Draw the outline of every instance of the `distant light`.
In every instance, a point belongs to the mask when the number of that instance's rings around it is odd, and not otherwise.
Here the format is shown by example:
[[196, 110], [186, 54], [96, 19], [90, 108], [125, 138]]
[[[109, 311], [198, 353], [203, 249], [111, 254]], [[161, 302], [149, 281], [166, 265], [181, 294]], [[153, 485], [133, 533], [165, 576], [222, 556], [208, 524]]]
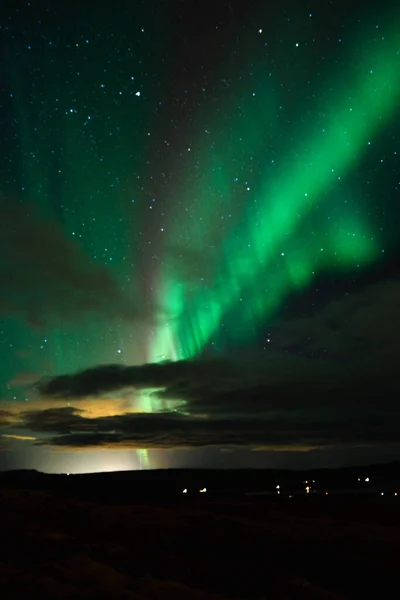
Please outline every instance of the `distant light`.
[[394, 496], [397, 496], [399, 494], [396, 492], [394, 492]]
[[71, 473], [66, 473], [67, 476], [71, 475], [69, 474]]
[[183, 489], [182, 493], [186, 494], [187, 492], [187, 488]]
[[359, 478], [356, 480], [359, 482], [362, 480]]
[[330, 494], [327, 492], [325, 492], [325, 495], [328, 496]]
[[365, 482], [369, 482], [370, 480], [368, 476], [366, 479], [365, 477]]
[[310, 486], [306, 486], [305, 490], [308, 495], [310, 492], [310, 488], [311, 490]]
[[384, 492], [381, 492], [381, 496], [385, 495], [384, 494]]
[[199, 490], [200, 493], [205, 493], [207, 490], [205, 486], [204, 488]]
[[135, 95], [138, 97], [140, 96], [140, 91], [137, 91]]
[[278, 485], [277, 484], [276, 489], [280, 489], [280, 485]]

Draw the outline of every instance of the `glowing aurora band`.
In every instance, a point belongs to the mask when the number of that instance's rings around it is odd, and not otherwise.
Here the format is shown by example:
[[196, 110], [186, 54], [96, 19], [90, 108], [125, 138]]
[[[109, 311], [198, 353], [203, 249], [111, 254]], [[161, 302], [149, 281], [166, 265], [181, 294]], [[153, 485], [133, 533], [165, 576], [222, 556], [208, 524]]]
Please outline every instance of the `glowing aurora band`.
[[[192, 357], [200, 351], [215, 333], [229, 312], [241, 305], [243, 309], [234, 321], [237, 335], [253, 332], [260, 320], [275, 310], [290, 290], [307, 286], [316, 272], [327, 268], [350, 269], [374, 260], [378, 256], [379, 248], [362, 216], [343, 217], [340, 227], [331, 227], [328, 237], [324, 234], [317, 235], [315, 241], [302, 247], [295, 243], [301, 225], [317, 201], [321, 203], [323, 194], [333, 188], [339, 177], [343, 178], [358, 162], [372, 137], [382, 129], [398, 108], [400, 85], [400, 54], [396, 27], [388, 35], [384, 44], [376, 42], [343, 80], [352, 81], [351, 87], [340, 82], [335, 89], [340, 89], [318, 113], [325, 113], [324, 129], [301, 134], [298, 139], [307, 141], [297, 145], [299, 158], [283, 167], [273, 182], [265, 181], [258, 191], [256, 204], [251, 203], [240, 225], [220, 246], [220, 271], [207, 287], [190, 290], [186, 282], [164, 277], [161, 296], [170, 318], [161, 328], [153, 346], [153, 356], [176, 360]], [[266, 279], [272, 284], [266, 285]]]

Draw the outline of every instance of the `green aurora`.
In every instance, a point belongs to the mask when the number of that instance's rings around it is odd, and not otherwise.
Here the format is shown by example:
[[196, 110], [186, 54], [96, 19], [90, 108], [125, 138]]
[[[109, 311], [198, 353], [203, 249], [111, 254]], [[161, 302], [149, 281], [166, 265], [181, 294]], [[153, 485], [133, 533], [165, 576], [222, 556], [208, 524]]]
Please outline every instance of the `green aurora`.
[[[101, 57], [98, 50], [89, 56], [67, 89], [58, 68], [60, 58], [56, 49], [38, 70], [46, 73], [46, 82], [36, 90], [33, 103], [29, 86], [22, 73], [36, 64], [39, 56], [13, 48], [9, 78], [20, 155], [18, 179], [22, 184], [18, 194], [24, 202], [34, 203], [44, 215], [60, 220], [65, 228], [94, 258], [111, 267], [124, 289], [133, 295], [144, 295], [154, 307], [154, 322], [149, 326], [135, 325], [132, 330], [141, 343], [133, 349], [122, 331], [116, 346], [129, 348], [129, 360], [137, 363], [190, 358], [200, 353], [225, 328], [232, 340], [250, 339], [292, 291], [305, 289], [321, 271], [353, 271], [380, 259], [383, 242], [371, 226], [367, 215], [351, 208], [357, 200], [354, 189], [345, 192], [352, 200], [331, 220], [329, 215], [348, 174], [356, 170], [374, 139], [396, 113], [400, 89], [397, 17], [384, 34], [366, 42], [356, 38], [343, 66], [326, 68], [325, 83], [312, 98], [313, 109], [281, 127], [279, 113], [285, 110], [271, 73], [251, 62], [254, 56], [246, 56], [260, 81], [249, 90], [242, 78], [236, 89], [224, 97], [213, 115], [207, 103], [190, 134], [192, 141], [182, 154], [183, 174], [167, 186], [164, 212], [152, 222], [145, 221], [143, 203], [157, 210], [157, 203], [151, 191], [151, 121], [155, 119], [151, 103], [142, 102], [134, 76], [130, 77], [130, 93], [115, 94], [111, 101], [107, 93], [110, 68], [100, 69]], [[52, 332], [57, 357], [56, 372], [75, 370], [83, 365], [78, 355], [67, 351], [62, 327]], [[82, 337], [101, 336], [106, 345], [107, 332], [99, 331], [99, 323], [86, 324], [87, 336], [69, 331], [69, 343], [83, 344]], [[151, 262], [143, 249], [133, 256], [129, 249], [140, 243], [148, 231]], [[69, 45], [71, 69], [75, 70], [74, 45]], [[88, 109], [96, 80], [96, 107]], [[292, 94], [301, 93], [293, 71]], [[130, 152], [132, 138], [140, 149], [135, 155]], [[197, 265], [189, 274], [188, 254]], [[96, 358], [106, 361], [109, 353], [99, 351]], [[294, 44], [291, 53], [301, 53], [301, 44]], [[279, 138], [279, 156], [271, 149]], [[125, 61], [134, 61], [133, 51]], [[171, 196], [180, 197], [179, 204]]]
[[[333, 223], [323, 207], [329, 191], [355, 169], [374, 139], [397, 112], [400, 88], [399, 70], [398, 23], [388, 34], [388, 42], [381, 49], [379, 38], [362, 57], [357, 57], [348, 73], [340, 73], [332, 86], [336, 91], [326, 104], [317, 102], [312, 120], [291, 134], [290, 145], [297, 149], [276, 168], [265, 167], [266, 176], [261, 178], [253, 188], [240, 181], [247, 193], [241, 217], [216, 246], [218, 270], [205, 282], [189, 282], [172, 276], [173, 267], [160, 274], [161, 284], [160, 301], [166, 314], [170, 316], [167, 323], [162, 326], [149, 358], [155, 362], [160, 357], [174, 360], [192, 357], [200, 353], [234, 308], [240, 306], [227, 327], [234, 338], [250, 338], [256, 335], [259, 324], [275, 311], [291, 291], [307, 287], [320, 271], [344, 271], [364, 267], [381, 258], [382, 242], [369, 224], [367, 215], [353, 213], [344, 205], [342, 213]], [[192, 191], [200, 214], [187, 225], [187, 238], [200, 255], [204, 238], [214, 235], [213, 222], [222, 211], [229, 220], [231, 206], [229, 165], [244, 146], [249, 154], [256, 155], [271, 125], [262, 118], [262, 108], [271, 106], [268, 88], [263, 93], [247, 130], [232, 134], [231, 130], [224, 131], [212, 150], [205, 148], [201, 164], [207, 165], [203, 182]], [[324, 128], [316, 125], [323, 114]], [[177, 232], [173, 230], [173, 237], [169, 242], [172, 246]], [[255, 102], [248, 93], [246, 102]]]
[[[209, 350], [223, 353], [257, 339], [291, 294], [307, 291], [321, 274], [353, 274], [378, 264], [398, 235], [394, 228], [378, 228], [370, 207], [379, 200], [379, 177], [371, 185], [373, 199], [366, 197], [363, 172], [382, 135], [396, 117], [400, 98], [400, 19], [397, 10], [377, 26], [374, 19], [346, 35], [346, 43], [337, 43], [330, 55], [316, 58], [308, 41], [319, 32], [308, 15], [296, 32], [272, 35], [256, 29], [241, 37], [234, 62], [227, 53], [212, 57], [208, 84], [200, 79], [178, 91], [164, 56], [172, 42], [168, 33], [153, 25], [151, 11], [143, 17], [144, 26], [114, 18], [120, 41], [117, 49], [111, 34], [100, 36], [108, 26], [108, 19], [76, 32], [72, 21], [61, 31], [50, 24], [28, 44], [23, 36], [11, 36], [5, 45], [3, 66], [9, 114], [1, 192], [4, 197], [25, 205], [34, 205], [39, 217], [59, 223], [68, 237], [82, 247], [92, 264], [105, 265], [112, 273], [123, 293], [147, 306], [146, 317], [131, 321], [122, 318], [112, 322], [90, 315], [69, 325], [61, 321], [38, 331], [15, 319], [4, 322], [2, 334], [15, 340], [0, 369], [4, 398], [25, 402], [25, 387], [9, 384], [22, 371], [53, 376], [107, 363], [140, 364], [193, 358]], [[173, 407], [175, 402], [158, 399], [156, 390], [144, 390], [132, 402], [137, 410], [152, 412]], [[150, 464], [147, 450], [138, 450], [138, 460], [143, 469]], [[136, 27], [135, 42], [130, 43], [130, 28]]]

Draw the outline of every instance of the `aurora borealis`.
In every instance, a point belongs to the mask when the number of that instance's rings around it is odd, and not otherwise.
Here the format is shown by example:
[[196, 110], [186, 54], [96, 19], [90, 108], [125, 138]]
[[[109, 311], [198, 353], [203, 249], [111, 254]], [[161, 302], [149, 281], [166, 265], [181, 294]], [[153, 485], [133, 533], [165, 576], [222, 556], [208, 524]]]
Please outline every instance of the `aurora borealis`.
[[[296, 461], [297, 454], [364, 445], [373, 456], [381, 437], [372, 448], [369, 423], [378, 421], [373, 400], [365, 400], [365, 414], [337, 399], [345, 388], [351, 396], [365, 396], [360, 383], [373, 364], [393, 394], [391, 373], [399, 322], [394, 307], [399, 296], [397, 273], [399, 206], [400, 11], [388, 3], [311, 2], [304, 6], [292, 1], [271, 10], [258, 2], [254, 12], [232, 2], [201, 10], [193, 3], [123, 4], [93, 12], [88, 4], [65, 3], [51, 9], [36, 1], [2, 8], [2, 160], [1, 195], [4, 208], [0, 233], [2, 298], [1, 306], [2, 389], [5, 465], [34, 464], [46, 469], [93, 470], [203, 464], [237, 456], [237, 465], [269, 466], [271, 453]], [[382, 436], [392, 407], [386, 406], [381, 425]], [[290, 401], [291, 411], [282, 407], [298, 388], [305, 391]], [[306, 399], [317, 395], [324, 399], [321, 407]], [[356, 430], [359, 425], [357, 444], [345, 431]], [[388, 434], [391, 455], [397, 431]]]

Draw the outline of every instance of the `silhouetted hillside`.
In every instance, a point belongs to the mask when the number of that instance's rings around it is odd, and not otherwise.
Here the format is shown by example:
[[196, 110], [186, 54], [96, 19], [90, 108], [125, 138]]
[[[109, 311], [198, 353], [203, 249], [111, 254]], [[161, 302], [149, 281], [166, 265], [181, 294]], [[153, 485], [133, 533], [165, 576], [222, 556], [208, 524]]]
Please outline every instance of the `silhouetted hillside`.
[[281, 495], [296, 494], [304, 494], [306, 485], [310, 485], [310, 493], [370, 493], [391, 495], [396, 491], [400, 491], [400, 463], [396, 463], [339, 469], [330, 469], [303, 471], [263, 470], [191, 470], [181, 469], [113, 472], [71, 475], [63, 475], [45, 474], [34, 470], [10, 471], [0, 472], [0, 487], [52, 491], [67, 496], [114, 503], [132, 503], [143, 502], [157, 504], [181, 500], [187, 502], [199, 497], [199, 490], [206, 488], [206, 497], [234, 499], [241, 498], [247, 494], [262, 492], [274, 494], [279, 490]]

